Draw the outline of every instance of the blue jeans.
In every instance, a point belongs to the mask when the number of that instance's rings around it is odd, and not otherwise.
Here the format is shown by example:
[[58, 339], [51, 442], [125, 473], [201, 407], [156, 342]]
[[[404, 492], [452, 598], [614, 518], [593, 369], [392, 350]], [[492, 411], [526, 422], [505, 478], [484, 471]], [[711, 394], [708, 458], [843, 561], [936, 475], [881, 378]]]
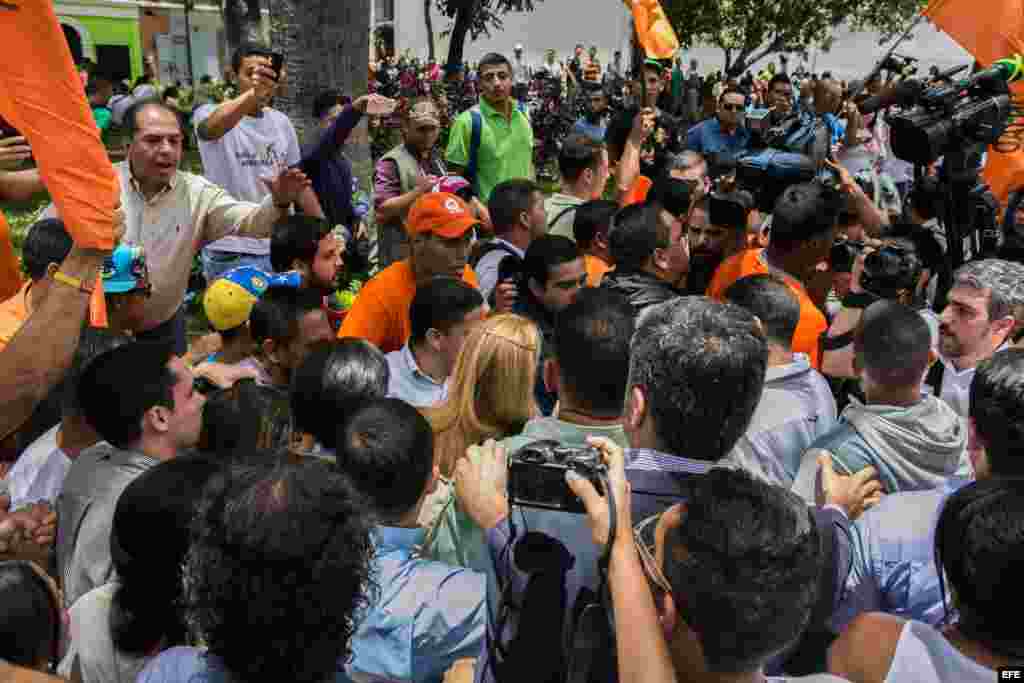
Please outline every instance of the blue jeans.
[[215, 251], [207, 249], [202, 249], [201, 256], [204, 277], [208, 286], [228, 271], [241, 266], [251, 266], [268, 273], [274, 272], [271, 263], [269, 255], [259, 256], [255, 255]]

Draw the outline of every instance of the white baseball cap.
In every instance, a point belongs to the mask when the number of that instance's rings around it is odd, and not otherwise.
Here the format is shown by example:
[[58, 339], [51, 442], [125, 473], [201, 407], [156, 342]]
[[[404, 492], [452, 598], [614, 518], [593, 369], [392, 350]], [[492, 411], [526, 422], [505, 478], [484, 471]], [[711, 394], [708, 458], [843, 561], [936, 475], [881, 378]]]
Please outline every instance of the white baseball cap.
[[515, 51], [521, 51], [524, 49], [522, 44], [521, 43], [517, 43], [514, 48]]

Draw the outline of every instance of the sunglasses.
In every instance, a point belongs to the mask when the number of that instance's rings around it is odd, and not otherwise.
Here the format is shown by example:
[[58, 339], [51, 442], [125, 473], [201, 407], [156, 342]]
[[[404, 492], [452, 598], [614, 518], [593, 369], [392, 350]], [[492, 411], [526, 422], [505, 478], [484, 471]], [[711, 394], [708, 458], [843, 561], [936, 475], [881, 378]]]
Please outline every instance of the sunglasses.
[[722, 104], [721, 107], [723, 110], [730, 111], [738, 112], [744, 110], [744, 105], [740, 104]]

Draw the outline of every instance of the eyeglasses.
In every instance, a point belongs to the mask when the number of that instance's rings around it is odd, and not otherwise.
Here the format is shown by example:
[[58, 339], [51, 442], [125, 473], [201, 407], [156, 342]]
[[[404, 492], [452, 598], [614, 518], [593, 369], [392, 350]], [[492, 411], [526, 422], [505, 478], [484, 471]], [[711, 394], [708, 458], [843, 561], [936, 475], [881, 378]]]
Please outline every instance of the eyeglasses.
[[744, 104], [728, 104], [724, 103], [721, 106], [722, 110], [738, 112], [744, 110]]

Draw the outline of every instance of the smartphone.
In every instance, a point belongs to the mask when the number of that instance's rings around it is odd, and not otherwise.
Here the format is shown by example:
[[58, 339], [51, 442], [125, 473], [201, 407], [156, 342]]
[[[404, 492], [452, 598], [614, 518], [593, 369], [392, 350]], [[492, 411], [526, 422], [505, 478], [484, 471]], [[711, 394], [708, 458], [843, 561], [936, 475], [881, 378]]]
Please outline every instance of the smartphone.
[[283, 53], [275, 52], [271, 54], [271, 68], [276, 74], [275, 80], [279, 80], [285, 57]]

